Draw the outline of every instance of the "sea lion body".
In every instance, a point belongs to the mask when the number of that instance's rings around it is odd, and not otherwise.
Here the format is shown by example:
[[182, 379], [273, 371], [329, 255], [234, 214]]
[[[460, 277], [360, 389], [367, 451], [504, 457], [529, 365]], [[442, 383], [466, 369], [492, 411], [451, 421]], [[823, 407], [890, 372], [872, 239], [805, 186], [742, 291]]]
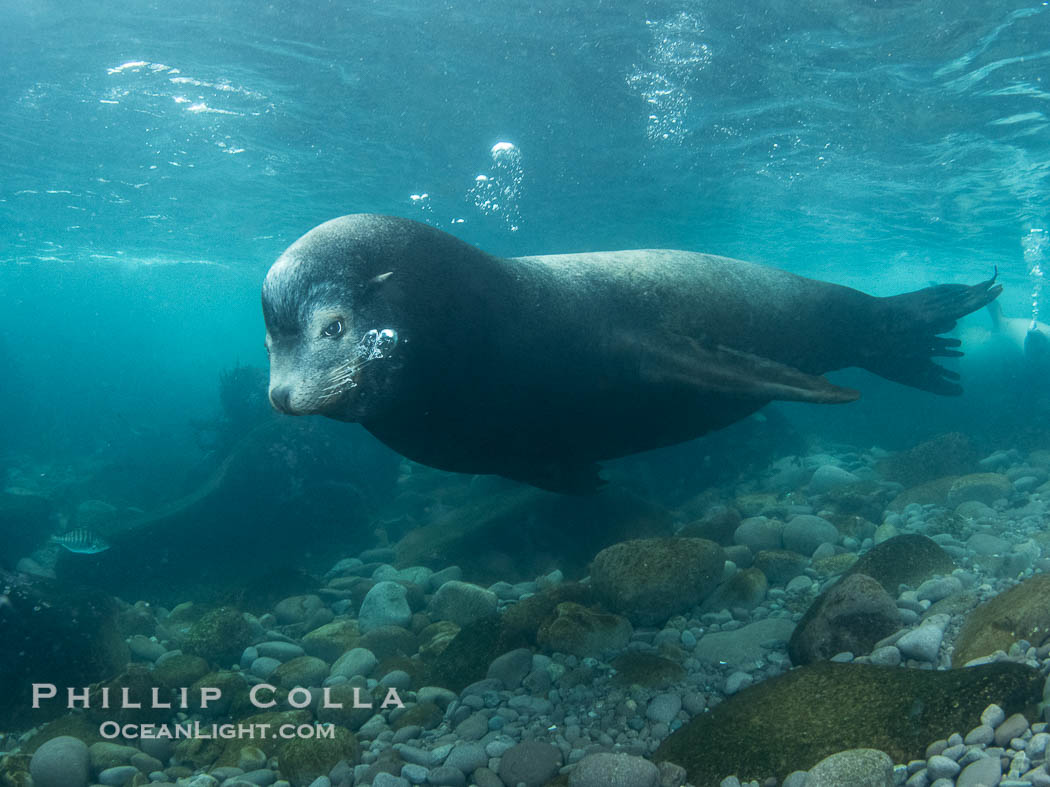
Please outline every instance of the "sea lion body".
[[[691, 439], [740, 419], [775, 399], [830, 403], [852, 401], [858, 393], [830, 384], [821, 373], [859, 365], [894, 380], [939, 393], [957, 393], [959, 388], [931, 356], [957, 355], [953, 340], [941, 338], [959, 316], [989, 303], [1000, 291], [991, 281], [972, 286], [945, 285], [889, 298], [876, 298], [852, 289], [737, 260], [684, 251], [638, 250], [498, 259], [430, 226], [402, 219], [362, 214], [328, 221], [303, 236], [274, 263], [263, 286], [263, 304], [271, 362], [271, 402], [290, 414], [316, 413], [360, 423], [383, 442], [413, 460], [452, 471], [499, 474], [558, 491], [586, 491], [599, 483], [595, 462]], [[362, 335], [386, 329], [397, 343], [373, 359], [357, 345]]]

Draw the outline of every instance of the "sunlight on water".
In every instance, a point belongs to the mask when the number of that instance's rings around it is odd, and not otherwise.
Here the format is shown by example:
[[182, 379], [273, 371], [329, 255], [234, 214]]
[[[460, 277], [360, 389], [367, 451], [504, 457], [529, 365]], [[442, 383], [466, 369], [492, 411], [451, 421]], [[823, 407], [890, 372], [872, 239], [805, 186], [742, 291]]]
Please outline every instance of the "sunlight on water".
[[1040, 228], [1032, 228], [1022, 239], [1026, 266], [1031, 284], [1032, 314], [1033, 328], [1039, 316], [1040, 302], [1044, 280], [1044, 270], [1045, 254], [1048, 243], [1047, 230]]
[[652, 39], [648, 65], [636, 66], [626, 78], [627, 85], [637, 92], [649, 106], [647, 121], [647, 137], [653, 141], [663, 140], [681, 142], [688, 129], [686, 122], [692, 99], [690, 84], [710, 61], [711, 53], [708, 45], [697, 38], [704, 33], [703, 23], [695, 17], [683, 11], [671, 18], [658, 21], [647, 20]]

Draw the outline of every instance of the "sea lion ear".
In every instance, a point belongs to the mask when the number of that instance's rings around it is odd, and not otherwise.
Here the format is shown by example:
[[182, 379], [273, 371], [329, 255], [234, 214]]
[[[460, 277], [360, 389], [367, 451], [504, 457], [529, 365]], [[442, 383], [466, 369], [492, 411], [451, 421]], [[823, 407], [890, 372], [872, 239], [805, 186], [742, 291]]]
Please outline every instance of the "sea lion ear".
[[394, 271], [388, 271], [374, 277], [367, 282], [367, 288], [371, 289], [371, 288], [379, 285], [385, 282], [393, 276]]

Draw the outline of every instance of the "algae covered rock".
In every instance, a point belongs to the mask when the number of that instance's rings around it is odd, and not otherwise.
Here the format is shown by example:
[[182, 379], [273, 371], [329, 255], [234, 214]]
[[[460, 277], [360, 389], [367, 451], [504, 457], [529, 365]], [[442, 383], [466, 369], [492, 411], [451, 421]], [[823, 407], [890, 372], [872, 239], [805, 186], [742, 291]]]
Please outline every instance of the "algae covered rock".
[[712, 591], [721, 578], [725, 562], [724, 550], [717, 544], [704, 539], [684, 538], [631, 539], [608, 547], [596, 555], [591, 570], [591, 579], [596, 593], [612, 611], [622, 614], [638, 625], [660, 625], [673, 615], [687, 610], [696, 605]]
[[304, 655], [292, 659], [278, 666], [270, 678], [271, 682], [280, 687], [290, 689], [297, 687], [304, 687], [319, 686], [329, 674], [329, 665], [319, 658]]
[[904, 490], [893, 499], [889, 506], [890, 510], [899, 511], [913, 503], [924, 505], [930, 504], [945, 505], [951, 488], [957, 479], [957, 476], [945, 476], [910, 487]]
[[30, 765], [30, 758], [28, 754], [8, 752], [0, 760], [0, 785], [7, 787], [33, 787], [29, 771]]
[[356, 644], [360, 636], [357, 622], [353, 620], [341, 619], [323, 625], [304, 635], [301, 640], [302, 647], [308, 655], [317, 657], [329, 662], [334, 662], [344, 653], [352, 649]]
[[594, 605], [596, 601], [593, 589], [588, 585], [572, 582], [566, 582], [543, 591], [510, 606], [503, 614], [503, 639], [507, 649], [538, 645], [538, 631], [547, 623], [557, 616], [557, 607], [566, 601], [588, 607]]
[[760, 569], [751, 567], [737, 572], [713, 592], [704, 602], [702, 608], [706, 610], [716, 610], [738, 608], [752, 609], [762, 602], [765, 598], [769, 588], [769, 583], [766, 576]]
[[629, 621], [622, 616], [595, 611], [571, 602], [563, 602], [556, 607], [556, 616], [541, 627], [538, 634], [539, 644], [551, 650], [583, 657], [598, 657], [609, 651], [617, 651], [627, 646], [634, 630]]
[[915, 587], [936, 574], [950, 574], [956, 567], [954, 561], [937, 543], [923, 535], [913, 534], [903, 534], [887, 539], [860, 557], [853, 565], [849, 572], [866, 574], [879, 582], [895, 598], [902, 583]]
[[568, 782], [569, 787], [657, 787], [660, 783], [660, 771], [654, 764], [640, 756], [636, 756], [623, 752], [595, 752], [581, 759], [571, 773]]
[[669, 761], [685, 767], [691, 782], [698, 785], [718, 784], [724, 777], [735, 773], [741, 780], [775, 778], [782, 780], [794, 770], [809, 770], [826, 757], [846, 749], [870, 748], [885, 752], [895, 763], [924, 758], [926, 745], [953, 732], [969, 730], [979, 723], [981, 713], [989, 704], [996, 703], [1008, 714], [1021, 711], [1040, 700], [1043, 680], [1038, 670], [1014, 663], [1001, 663], [947, 671], [919, 670], [824, 662], [791, 671], [740, 691], [709, 712], [698, 716], [668, 737], [653, 755], [654, 762]]
[[841, 787], [846, 784], [852, 787], [894, 787], [894, 763], [886, 753], [873, 749], [850, 749], [826, 757], [810, 770], [806, 779], [806, 787]]
[[908, 450], [885, 458], [878, 464], [878, 470], [886, 479], [910, 486], [914, 486], [943, 477], [967, 474], [976, 469], [979, 456], [966, 435], [958, 432], [939, 435]]
[[78, 711], [72, 711], [48, 723], [20, 746], [21, 751], [31, 754], [44, 743], [53, 738], [61, 736], [71, 736], [79, 739], [89, 746], [102, 740], [98, 723], [94, 723], [84, 714]]
[[474, 681], [484, 678], [491, 662], [504, 651], [500, 646], [502, 628], [499, 618], [489, 616], [462, 628], [441, 653], [437, 654], [426, 666], [426, 683], [458, 692]]
[[817, 598], [798, 623], [789, 641], [788, 652], [794, 664], [799, 665], [830, 658], [838, 653], [847, 651], [859, 655], [870, 653], [876, 642], [896, 631], [900, 624], [900, 615], [894, 600], [875, 579], [863, 574], [851, 574], [834, 585]]
[[240, 715], [253, 709], [249, 695], [249, 685], [240, 672], [223, 670], [210, 673], [197, 680], [190, 688], [189, 696], [192, 707], [201, 708], [201, 692], [206, 688], [219, 690], [222, 694], [218, 699], [209, 701], [206, 708], [202, 709], [202, 714], [214, 717], [230, 715]]
[[686, 675], [685, 669], [680, 665], [666, 658], [651, 654], [629, 651], [614, 660], [611, 665], [616, 672], [612, 679], [613, 684], [619, 686], [628, 686], [636, 684], [644, 687], [662, 689], [683, 680]]
[[987, 601], [972, 611], [967, 618], [955, 641], [952, 661], [954, 666], [961, 666], [973, 659], [991, 654], [998, 650], [1006, 650], [1019, 639], [1025, 639], [1037, 647], [1043, 644], [1050, 635], [1050, 604], [1046, 603], [1050, 595], [1050, 574], [1037, 574]]
[[[175, 663], [159, 674], [142, 664], [129, 664], [124, 672], [103, 684], [97, 684], [91, 688], [90, 705], [84, 714], [98, 724], [111, 719], [122, 724], [133, 723], [163, 723], [175, 714], [175, 702], [172, 709], [154, 708], [149, 700], [154, 689], [158, 689], [160, 699], [172, 697], [171, 686], [188, 687], [208, 671], [207, 664], [197, 657], [184, 657], [194, 661], [184, 674], [178, 662], [183, 656], [179, 654], [164, 660], [164, 664], [174, 659]], [[110, 708], [103, 708], [102, 691], [107, 690], [111, 698], [122, 698], [124, 690], [142, 707], [134, 707], [134, 703], [110, 703]]]
[[977, 473], [963, 476], [955, 480], [948, 492], [947, 505], [953, 508], [965, 502], [980, 502], [990, 506], [998, 499], [1010, 497], [1013, 492], [1013, 485], [1007, 476], [997, 473]]
[[360, 754], [360, 748], [356, 736], [346, 728], [336, 727], [332, 738], [312, 738], [304, 737], [285, 740], [278, 743], [276, 751], [280, 773], [296, 787], [306, 787], [322, 776], [327, 775], [340, 760], [347, 760], [351, 765], [356, 764]]
[[251, 642], [251, 631], [241, 612], [233, 607], [220, 607], [204, 614], [201, 618], [191, 625], [182, 643], [182, 649], [188, 654], [200, 656], [213, 663], [217, 663], [222, 665], [236, 663], [245, 647]]
[[[340, 727], [356, 731], [375, 714], [375, 710], [379, 707], [386, 692], [380, 689], [373, 692], [368, 692], [364, 679], [359, 678], [346, 683], [334, 685], [329, 688], [330, 707], [324, 707], [323, 703], [317, 709], [317, 717], [319, 722], [335, 724]], [[369, 702], [373, 703], [373, 708], [357, 707]], [[343, 707], [336, 707], [340, 703]]]
[[282, 711], [267, 711], [230, 720], [243, 725], [256, 725], [256, 729], [266, 728], [270, 734], [249, 740], [235, 738], [226, 740], [195, 738], [183, 740], [176, 747], [176, 758], [197, 768], [237, 767], [240, 759], [241, 750], [247, 746], [258, 747], [267, 757], [276, 756], [282, 740], [275, 732], [283, 725], [297, 726], [312, 723], [312, 714], [307, 710], [286, 710]]
[[433, 595], [429, 604], [428, 610], [432, 620], [448, 620], [458, 625], [463, 626], [489, 616], [495, 615], [497, 611], [498, 599], [494, 592], [471, 583], [454, 580], [450, 580], [442, 584]]
[[157, 664], [153, 671], [152, 675], [157, 684], [172, 689], [179, 689], [190, 686], [210, 671], [208, 662], [199, 656], [182, 653], [176, 653]]
[[780, 549], [761, 550], [755, 555], [753, 567], [762, 571], [770, 583], [776, 585], [785, 585], [793, 578], [803, 573], [808, 564], [808, 559], [799, 553]]

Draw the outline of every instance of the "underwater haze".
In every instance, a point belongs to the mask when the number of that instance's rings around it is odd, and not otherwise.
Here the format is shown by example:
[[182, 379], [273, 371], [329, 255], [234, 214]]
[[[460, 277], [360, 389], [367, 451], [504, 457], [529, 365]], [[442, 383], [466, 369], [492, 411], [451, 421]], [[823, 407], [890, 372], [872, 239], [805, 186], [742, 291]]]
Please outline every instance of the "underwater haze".
[[[782, 780], [842, 750], [879, 750], [868, 770], [901, 785], [919, 761], [938, 786], [974, 764], [1013, 758], [995, 775], [1050, 785], [1039, 699], [1050, 664], [1044, 571], [1050, 571], [1050, 234], [1050, 3], [964, 0], [461, 2], [246, 0], [0, 0], [0, 783], [58, 787], [132, 783], [104, 770], [129, 766], [156, 782], [267, 770], [286, 785], [605, 785], [618, 767], [639, 787], [719, 784], [724, 777]], [[603, 463], [607, 485], [595, 496], [560, 496], [503, 478], [448, 473], [406, 460], [356, 424], [281, 415], [270, 406], [261, 288], [269, 267], [294, 240], [324, 221], [359, 212], [421, 221], [502, 258], [635, 249], [680, 249], [746, 260], [885, 297], [940, 284], [975, 285], [995, 277], [1003, 293], [953, 328], [965, 356], [944, 363], [961, 378], [962, 396], [936, 396], [851, 367], [827, 377], [864, 395], [842, 406], [780, 401], [700, 439]], [[246, 701], [248, 685], [361, 688], [378, 695], [374, 712], [328, 712], [315, 701], [294, 723], [334, 722], [338, 740], [192, 750], [104, 734], [107, 721], [167, 724], [172, 714], [31, 705], [31, 684], [144, 686], [152, 679], [171, 689], [219, 680], [232, 701], [181, 720], [236, 724], [263, 710]], [[858, 716], [809, 731], [791, 709], [820, 696]], [[983, 725], [995, 732], [944, 745], [955, 771], [925, 748]], [[141, 749], [108, 758], [81, 750], [106, 739]], [[829, 592], [857, 616], [824, 620]], [[378, 706], [389, 689], [402, 692], [408, 711]], [[873, 697], [880, 685], [905, 705]]]

